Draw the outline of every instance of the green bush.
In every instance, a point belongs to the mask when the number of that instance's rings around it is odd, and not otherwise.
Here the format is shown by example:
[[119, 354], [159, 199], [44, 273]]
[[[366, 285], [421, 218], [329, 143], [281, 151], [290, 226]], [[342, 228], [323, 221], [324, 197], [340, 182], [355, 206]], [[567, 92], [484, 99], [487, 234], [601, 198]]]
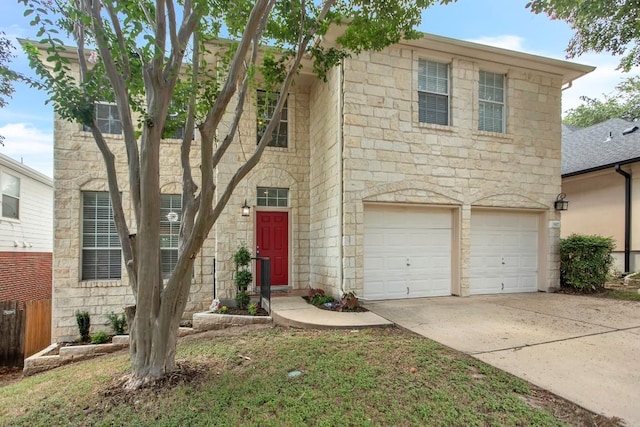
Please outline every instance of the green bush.
[[561, 265], [560, 269], [562, 286], [569, 287], [585, 292], [602, 290], [607, 279], [613, 260], [611, 254], [615, 246], [613, 238], [594, 235], [583, 235], [574, 234], [560, 241]]
[[248, 305], [248, 311], [250, 315], [255, 316], [256, 316], [259, 309], [259, 304], [255, 303], [252, 303]]
[[251, 255], [245, 244], [242, 244], [234, 255], [234, 261], [237, 267], [244, 267], [249, 265], [251, 261]]
[[100, 344], [107, 343], [110, 339], [110, 337], [107, 333], [103, 331], [99, 331], [92, 335], [91, 336], [91, 344]]
[[324, 305], [325, 303], [329, 303], [335, 301], [333, 300], [335, 299], [330, 296], [326, 295], [315, 294], [310, 300], [311, 304], [318, 306]]
[[75, 315], [81, 338], [81, 342], [89, 342], [90, 338], [90, 333], [89, 335], [90, 327], [90, 314], [86, 311], [76, 311]]
[[119, 316], [113, 313], [106, 315], [113, 330], [114, 334], [121, 335], [125, 334], [125, 329], [127, 325], [126, 317], [124, 313]]
[[238, 291], [235, 298], [237, 306], [237, 308], [242, 309], [246, 309], [250, 301], [250, 297], [248, 293], [244, 291]]
[[246, 291], [248, 287], [252, 281], [252, 275], [250, 271], [246, 270], [240, 270], [235, 272], [235, 280], [237, 287], [238, 291]]

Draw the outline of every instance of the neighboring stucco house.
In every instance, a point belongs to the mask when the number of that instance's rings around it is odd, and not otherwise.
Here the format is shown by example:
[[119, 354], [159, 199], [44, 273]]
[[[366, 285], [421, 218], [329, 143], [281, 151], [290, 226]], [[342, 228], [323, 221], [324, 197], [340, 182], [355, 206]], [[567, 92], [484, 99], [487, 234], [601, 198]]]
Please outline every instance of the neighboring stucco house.
[[[232, 255], [243, 241], [254, 252], [271, 259], [273, 288], [287, 290], [321, 287], [334, 296], [353, 289], [364, 300], [434, 296], [546, 291], [559, 287], [559, 216], [552, 204], [560, 191], [561, 95], [563, 86], [591, 71], [592, 67], [426, 34], [422, 39], [403, 42], [376, 53], [362, 53], [328, 72], [326, 83], [304, 72], [291, 91], [279, 130], [258, 167], [239, 185], [195, 262], [193, 287], [186, 315], [208, 308], [214, 292], [222, 299], [234, 298]], [[104, 165], [91, 136], [80, 125], [55, 120], [56, 237], [54, 252], [54, 337], [77, 335], [73, 312], [78, 309], [88, 309], [95, 320], [132, 302], [109, 209]], [[164, 266], [170, 272], [175, 240], [180, 213], [179, 140], [165, 140], [161, 177], [165, 233]], [[255, 143], [262, 124], [253, 102], [248, 102], [237, 140], [215, 172], [218, 187], [224, 186]], [[98, 118], [112, 142], [121, 139], [115, 107], [102, 104], [97, 107]], [[129, 200], [122, 146], [115, 145], [125, 206]], [[251, 207], [250, 216], [240, 215], [245, 199]], [[265, 102], [259, 90], [255, 95], [258, 104]]]
[[632, 272], [640, 270], [640, 221], [634, 219], [632, 212], [640, 213], [640, 123], [615, 118], [586, 128], [563, 126], [562, 161], [562, 191], [570, 202], [568, 211], [562, 212], [562, 238], [574, 233], [585, 234], [594, 234], [614, 237], [616, 244], [614, 255], [616, 268], [621, 272]]
[[50, 178], [0, 153], [0, 301], [17, 301], [24, 302], [34, 300], [50, 299], [52, 283], [53, 215], [53, 183]]

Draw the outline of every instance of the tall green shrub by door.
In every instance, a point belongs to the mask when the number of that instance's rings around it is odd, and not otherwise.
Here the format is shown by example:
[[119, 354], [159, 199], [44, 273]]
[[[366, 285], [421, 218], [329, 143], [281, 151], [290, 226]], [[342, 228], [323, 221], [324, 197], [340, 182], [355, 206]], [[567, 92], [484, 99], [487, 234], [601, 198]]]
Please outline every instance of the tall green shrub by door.
[[249, 268], [250, 267], [251, 257], [250, 253], [243, 243], [234, 255], [234, 261], [236, 265], [235, 280], [237, 291], [236, 298], [237, 307], [241, 309], [246, 309], [250, 301], [249, 295], [247, 292], [248, 287], [251, 283], [252, 279], [252, 275]]
[[614, 238], [595, 235], [583, 235], [573, 234], [560, 241], [561, 269], [561, 283], [563, 287], [571, 287], [578, 290], [588, 292], [602, 290], [613, 262], [612, 252], [615, 247]]

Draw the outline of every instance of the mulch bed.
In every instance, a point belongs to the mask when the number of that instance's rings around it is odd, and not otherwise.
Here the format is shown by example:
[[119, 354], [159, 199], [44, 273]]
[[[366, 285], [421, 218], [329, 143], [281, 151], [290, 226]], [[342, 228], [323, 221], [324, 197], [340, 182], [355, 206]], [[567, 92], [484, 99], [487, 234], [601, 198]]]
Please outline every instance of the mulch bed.
[[[233, 307], [228, 307], [228, 309], [226, 313], [216, 313], [219, 314], [238, 315], [242, 315], [251, 316], [252, 314], [246, 309], [241, 309]], [[267, 316], [269, 315], [267, 311], [262, 308], [259, 308], [256, 313], [255, 316]]]
[[[368, 312], [369, 310], [359, 305], [352, 309], [346, 308], [340, 309], [338, 304], [332, 304], [328, 306], [323, 304], [323, 305], [313, 305], [317, 308], [329, 311], [342, 312]], [[313, 304], [310, 301], [310, 297], [306, 296], [301, 297], [309, 304]]]

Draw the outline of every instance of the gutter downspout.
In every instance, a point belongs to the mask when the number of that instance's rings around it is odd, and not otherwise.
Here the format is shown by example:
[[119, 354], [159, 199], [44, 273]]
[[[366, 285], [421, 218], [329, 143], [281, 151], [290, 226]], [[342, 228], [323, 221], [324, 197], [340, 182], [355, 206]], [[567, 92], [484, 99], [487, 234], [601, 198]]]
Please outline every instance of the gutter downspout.
[[345, 294], [344, 279], [344, 270], [345, 266], [344, 255], [344, 204], [344, 184], [343, 180], [344, 174], [344, 104], [344, 60], [341, 60], [339, 68], [339, 95], [338, 110], [339, 126], [338, 139], [339, 161], [339, 186], [338, 209], [338, 218], [339, 222], [338, 226], [339, 242], [338, 246], [339, 252], [339, 260], [338, 281], [340, 289], [341, 297]]
[[625, 177], [625, 221], [624, 254], [624, 273], [626, 274], [630, 272], [630, 251], [631, 229], [631, 175], [622, 169], [620, 164], [615, 164], [615, 171]]

